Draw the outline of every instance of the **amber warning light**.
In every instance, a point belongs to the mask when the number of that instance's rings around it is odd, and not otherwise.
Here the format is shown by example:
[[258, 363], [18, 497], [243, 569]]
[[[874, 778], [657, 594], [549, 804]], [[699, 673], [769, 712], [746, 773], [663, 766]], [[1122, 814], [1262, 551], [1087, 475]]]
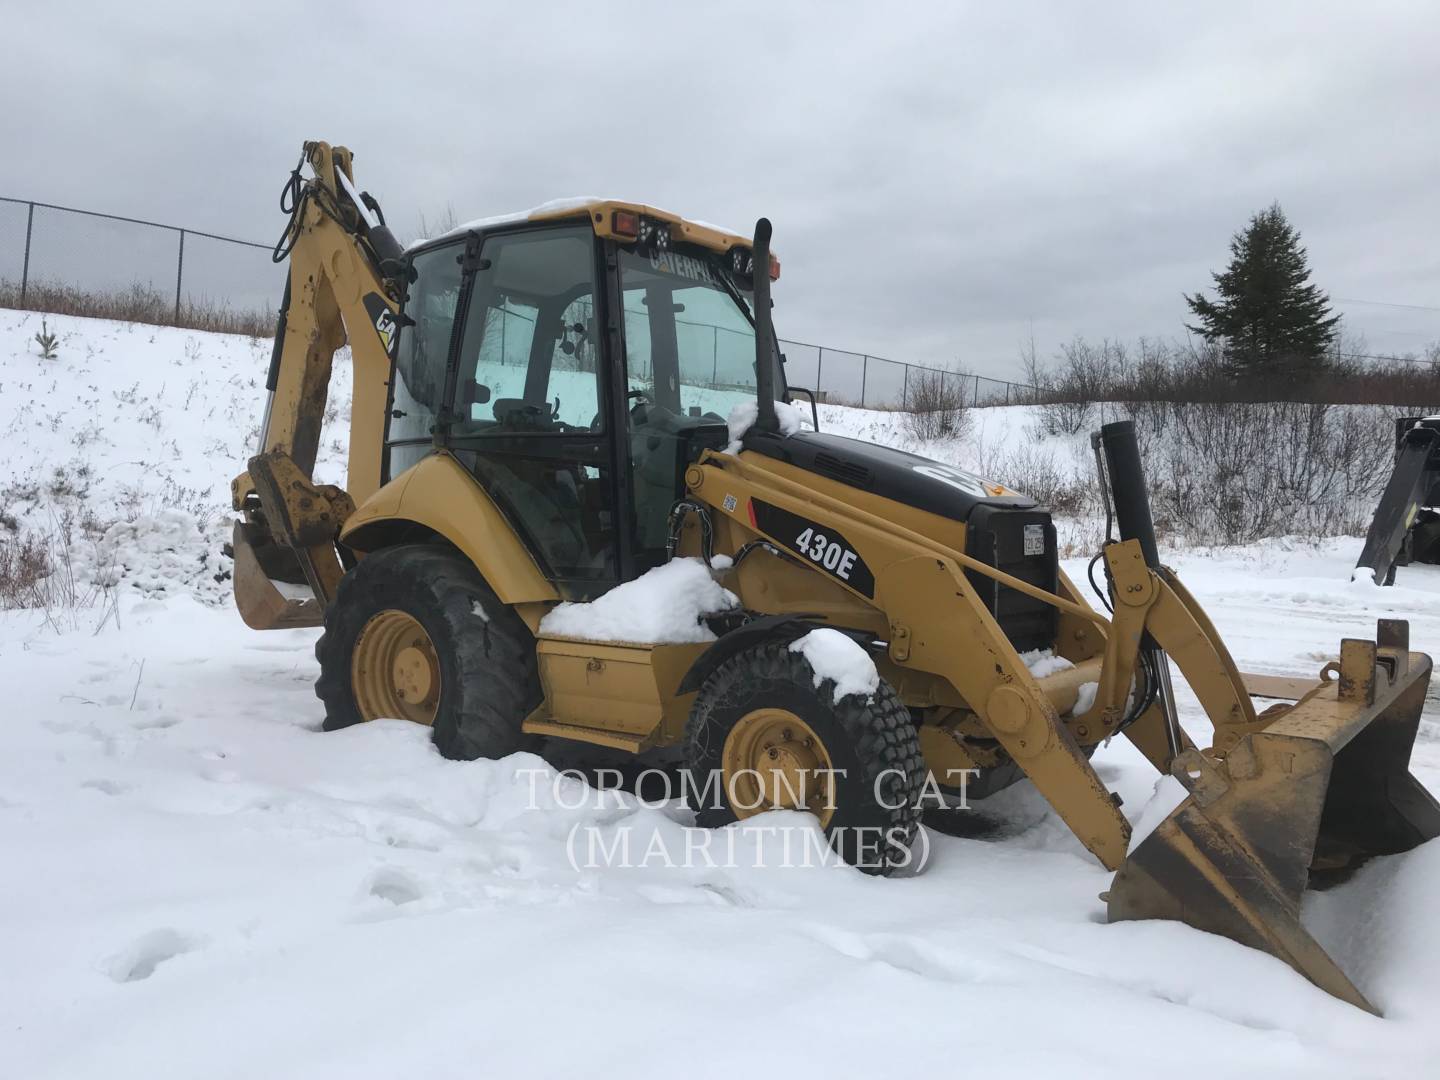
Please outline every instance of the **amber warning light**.
[[639, 215], [631, 211], [618, 210], [613, 212], [612, 221], [612, 230], [616, 235], [630, 239], [638, 239], [640, 228]]

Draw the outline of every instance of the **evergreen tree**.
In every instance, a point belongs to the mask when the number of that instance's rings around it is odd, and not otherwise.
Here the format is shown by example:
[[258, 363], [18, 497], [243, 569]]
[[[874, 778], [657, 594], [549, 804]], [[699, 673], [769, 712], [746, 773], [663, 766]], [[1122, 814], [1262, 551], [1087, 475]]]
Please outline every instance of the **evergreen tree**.
[[1331, 314], [1328, 295], [1310, 282], [1307, 255], [1296, 230], [1289, 224], [1277, 202], [1254, 216], [1245, 230], [1231, 238], [1231, 263], [1223, 273], [1212, 274], [1219, 298], [1212, 302], [1199, 293], [1184, 298], [1200, 324], [1187, 328], [1222, 346], [1232, 371], [1296, 371], [1320, 366], [1335, 335], [1340, 316]]

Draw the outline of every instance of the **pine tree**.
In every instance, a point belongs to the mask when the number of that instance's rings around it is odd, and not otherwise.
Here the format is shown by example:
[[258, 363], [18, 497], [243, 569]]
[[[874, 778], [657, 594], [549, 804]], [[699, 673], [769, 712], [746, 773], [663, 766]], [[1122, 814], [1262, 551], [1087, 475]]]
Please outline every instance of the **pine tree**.
[[1297, 231], [1289, 224], [1277, 202], [1253, 216], [1246, 229], [1231, 239], [1231, 263], [1223, 273], [1212, 274], [1219, 298], [1213, 302], [1198, 293], [1184, 298], [1201, 325], [1187, 327], [1212, 342], [1221, 343], [1232, 371], [1296, 372], [1316, 369], [1324, 363], [1326, 351], [1335, 338], [1339, 315], [1331, 315], [1328, 295], [1309, 281], [1308, 258]]

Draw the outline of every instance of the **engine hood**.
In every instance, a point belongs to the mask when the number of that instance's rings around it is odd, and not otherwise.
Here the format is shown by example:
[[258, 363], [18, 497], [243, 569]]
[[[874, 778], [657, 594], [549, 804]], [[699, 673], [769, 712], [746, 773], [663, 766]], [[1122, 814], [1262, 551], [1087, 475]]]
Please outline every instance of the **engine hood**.
[[841, 483], [954, 520], [966, 521], [978, 505], [1032, 510], [1038, 503], [1029, 497], [961, 469], [889, 447], [827, 433], [804, 431], [788, 436], [752, 430], [743, 438], [743, 448]]

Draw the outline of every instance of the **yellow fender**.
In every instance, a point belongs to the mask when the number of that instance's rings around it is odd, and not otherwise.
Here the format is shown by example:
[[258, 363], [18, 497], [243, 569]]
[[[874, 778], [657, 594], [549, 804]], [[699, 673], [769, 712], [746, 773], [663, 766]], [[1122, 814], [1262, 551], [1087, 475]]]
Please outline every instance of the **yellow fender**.
[[340, 533], [341, 542], [362, 554], [404, 540], [416, 524], [446, 539], [467, 556], [502, 602], [508, 605], [558, 601], [560, 597], [515, 532], [514, 528], [471, 473], [447, 452], [433, 453], [373, 493], [347, 520]]

